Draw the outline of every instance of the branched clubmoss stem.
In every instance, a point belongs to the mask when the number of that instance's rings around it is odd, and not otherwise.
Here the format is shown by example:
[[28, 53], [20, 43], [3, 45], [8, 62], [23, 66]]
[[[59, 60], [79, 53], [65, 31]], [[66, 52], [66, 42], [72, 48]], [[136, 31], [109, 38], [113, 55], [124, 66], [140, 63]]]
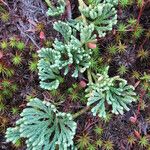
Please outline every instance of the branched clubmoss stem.
[[97, 81], [97, 78], [95, 74], [93, 72], [91, 73], [93, 78], [96, 84]]
[[87, 106], [85, 107], [73, 115], [73, 119], [75, 119], [81, 115], [85, 113], [89, 110], [91, 109], [89, 108], [91, 107]]
[[51, 0], [45, 0], [45, 1], [50, 8], [52, 5], [50, 1]]
[[93, 83], [91, 71], [91, 69], [87, 69], [87, 76], [89, 83]]
[[[81, 115], [85, 113], [91, 109], [91, 107], [87, 106], [85, 107], [73, 115], [73, 119], [75, 119]], [[91, 69], [87, 69], [87, 75], [89, 83], [93, 83], [92, 76], [94, 80], [96, 83], [96, 77], [94, 73], [90, 71], [92, 70]]]
[[[78, 0], [79, 6], [83, 8], [83, 10], [85, 6], [86, 8], [86, 5], [83, 0]], [[81, 16], [83, 20], [84, 24], [87, 24], [86, 18], [85, 17], [82, 13]]]

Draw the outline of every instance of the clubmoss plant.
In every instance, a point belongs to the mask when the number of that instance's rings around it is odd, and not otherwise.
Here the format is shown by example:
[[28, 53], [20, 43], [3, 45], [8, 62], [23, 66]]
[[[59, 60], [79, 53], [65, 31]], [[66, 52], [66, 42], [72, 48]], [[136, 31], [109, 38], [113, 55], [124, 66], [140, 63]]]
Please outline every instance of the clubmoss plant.
[[97, 77], [94, 77], [95, 83], [91, 82], [89, 84], [87, 89], [86, 90], [87, 94], [86, 97], [88, 98], [88, 102], [87, 105], [90, 106], [94, 105], [92, 109], [92, 112], [95, 117], [98, 113], [99, 118], [100, 117], [106, 118], [106, 110], [105, 103], [106, 101], [108, 105], [112, 105], [112, 113], [119, 114], [123, 114], [124, 110], [124, 109], [128, 111], [129, 109], [128, 104], [129, 106], [132, 101], [136, 101], [136, 94], [134, 91], [134, 87], [130, 85], [131, 86], [127, 85], [127, 81], [123, 79], [118, 76], [114, 77], [109, 77], [108, 74], [108, 66], [103, 73], [104, 74], [98, 74]]
[[[51, 48], [43, 48], [39, 51], [39, 55], [40, 59], [38, 65], [39, 72], [39, 76], [41, 81], [40, 84], [42, 88], [50, 90], [57, 89], [60, 83], [61, 78], [60, 74], [60, 70], [64, 68], [64, 75], [67, 75], [71, 67], [69, 66], [73, 65], [74, 70], [71, 76], [77, 78], [80, 71], [82, 73], [90, 66], [91, 50], [92, 49], [86, 50], [87, 47], [86, 44], [89, 41], [93, 40], [95, 37], [95, 35], [92, 36], [92, 32], [94, 31], [94, 27], [93, 25], [85, 27], [80, 34], [80, 40], [79, 40], [75, 37], [77, 30], [73, 30], [69, 25], [63, 22], [60, 21], [54, 24], [54, 26], [55, 30], [59, 31], [62, 35], [64, 39], [64, 43], [61, 42], [56, 39], [53, 45], [53, 49]], [[74, 36], [70, 35], [74, 32]], [[49, 79], [49, 83], [48, 83], [44, 81], [48, 81]], [[63, 28], [65, 30], [60, 30]]]
[[[59, 70], [64, 69], [64, 75], [65, 75], [69, 72], [70, 68], [69, 66], [72, 65], [74, 69], [72, 76], [77, 78], [79, 72], [83, 73], [90, 66], [91, 50], [86, 47], [90, 44], [95, 44], [92, 42], [95, 42], [96, 35], [93, 34], [94, 30], [95, 30], [99, 33], [99, 37], [104, 36], [105, 36], [106, 32], [107, 31], [112, 30], [112, 26], [116, 24], [117, 22], [117, 12], [115, 8], [115, 3], [111, 4], [112, 1], [107, 1], [101, 2], [95, 1], [91, 4], [90, 5], [86, 5], [82, 0], [79, 0], [79, 9], [81, 13], [81, 20], [76, 19], [68, 23], [66, 23], [59, 21], [55, 23], [54, 24], [54, 29], [59, 32], [63, 37], [65, 42], [61, 42], [56, 39], [53, 45], [53, 49], [45, 49], [43, 48], [39, 53], [40, 60], [38, 64], [39, 74], [40, 80], [41, 80], [40, 84], [42, 88], [50, 90], [58, 88], [60, 81], [61, 77], [59, 76], [60, 72]], [[43, 68], [47, 66], [45, 65], [50, 65], [48, 72]], [[80, 38], [78, 39], [77, 40], [77, 35], [79, 31]], [[48, 59], [50, 57], [54, 59], [50, 61]], [[54, 50], [53, 54], [51, 53], [50, 55], [50, 51], [53, 51]], [[58, 4], [61, 4], [61, 1], [58, 1]], [[48, 3], [49, 7], [52, 4]], [[53, 58], [55, 57], [56, 54], [58, 58]], [[49, 79], [49, 83], [48, 83], [44, 81], [48, 81]], [[55, 15], [54, 11], [52, 15]], [[51, 76], [53, 78], [47, 78]], [[47, 59], [47, 61], [44, 60]], [[49, 71], [49, 76], [48, 74]]]
[[84, 22], [88, 24], [94, 24], [95, 28], [95, 29], [98, 33], [99, 37], [103, 37], [105, 36], [107, 31], [111, 31], [113, 25], [116, 25], [117, 21], [117, 12], [115, 8], [117, 2], [116, 0], [114, 4], [113, 1], [107, 1], [101, 2], [97, 1], [93, 1], [92, 4], [87, 5], [82, 1], [84, 0], [79, 0], [79, 9], [80, 11]]
[[[55, 63], [53, 62], [58, 60], [58, 53], [56, 51], [49, 49], [41, 49], [41, 52], [40, 50], [39, 54], [40, 59], [38, 65], [39, 74], [38, 72], [39, 76], [39, 77], [41, 81], [40, 82], [40, 86], [45, 89], [52, 90], [57, 89], [60, 83], [60, 77], [61, 79], [60, 73], [58, 67], [57, 67], [54, 65], [51, 64]], [[48, 81], [50, 82], [47, 82]]]
[[71, 114], [62, 113], [58, 111], [55, 107], [55, 106], [48, 102], [43, 102], [39, 99], [36, 98], [34, 99], [28, 103], [27, 108], [25, 108], [21, 114], [21, 118], [16, 122], [16, 127], [10, 128], [7, 129], [6, 136], [8, 143], [10, 140], [14, 144], [21, 138], [26, 138], [26, 142], [28, 150], [29, 149], [43, 149], [43, 148], [47, 150], [55, 149], [57, 145], [59, 146], [59, 150], [68, 150], [66, 149], [73, 145], [73, 140], [76, 128], [76, 124], [73, 120], [72, 122], [72, 118]]

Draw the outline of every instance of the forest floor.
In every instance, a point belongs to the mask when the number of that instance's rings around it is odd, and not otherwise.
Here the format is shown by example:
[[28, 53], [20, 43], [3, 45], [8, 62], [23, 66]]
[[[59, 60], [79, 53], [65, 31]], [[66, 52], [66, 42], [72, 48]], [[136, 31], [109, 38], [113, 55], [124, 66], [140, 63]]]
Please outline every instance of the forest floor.
[[[38, 97], [48, 100], [52, 100], [60, 105], [63, 111], [67, 112], [69, 111], [75, 113], [86, 105], [84, 95], [83, 89], [79, 88], [79, 79], [74, 79], [69, 76], [65, 77], [66, 85], [61, 85], [58, 91], [44, 91], [39, 87], [39, 83], [37, 66], [38, 58], [37, 51], [43, 47], [51, 47], [54, 39], [60, 35], [53, 29], [53, 23], [58, 20], [65, 20], [65, 15], [58, 17], [49, 17], [46, 15], [47, 7], [46, 3], [41, 0], [7, 0], [5, 1], [0, 1], [0, 84], [0, 150], [22, 150], [26, 149], [24, 141], [18, 146], [13, 146], [5, 142], [4, 136], [7, 128], [14, 125], [16, 120], [19, 118], [19, 114], [26, 105], [30, 98]], [[130, 111], [125, 113], [124, 115], [117, 115], [107, 114], [107, 119], [102, 119], [92, 116], [90, 112], [86, 113], [79, 117], [77, 122], [78, 126], [77, 133], [75, 139], [76, 143], [79, 144], [79, 139], [85, 140], [89, 140], [90, 145], [95, 145], [95, 141], [103, 143], [103, 149], [112, 144], [113, 150], [150, 150], [150, 88], [149, 84], [145, 78], [141, 78], [150, 75], [150, 2], [146, 0], [144, 7], [138, 7], [136, 3], [134, 3], [124, 8], [118, 5], [118, 22], [113, 31], [109, 32], [105, 38], [98, 39], [98, 45], [101, 57], [100, 62], [110, 66], [110, 76], [119, 75], [127, 80], [131, 84], [136, 87], [136, 91], [139, 95], [139, 99], [138, 103], [132, 105]], [[77, 10], [77, 3], [72, 0], [71, 5], [74, 19], [78, 13]], [[136, 26], [133, 27], [132, 23], [129, 22], [129, 18], [134, 18], [138, 22]], [[114, 46], [118, 49], [119, 53], [112, 54]], [[141, 143], [145, 137], [147, 142], [145, 147]], [[99, 126], [100, 135], [97, 135], [96, 126]], [[45, 39], [41, 39], [41, 34], [44, 33]], [[136, 118], [136, 123], [132, 120]], [[94, 148], [98, 150], [102, 148]], [[73, 93], [69, 92], [73, 90]]]

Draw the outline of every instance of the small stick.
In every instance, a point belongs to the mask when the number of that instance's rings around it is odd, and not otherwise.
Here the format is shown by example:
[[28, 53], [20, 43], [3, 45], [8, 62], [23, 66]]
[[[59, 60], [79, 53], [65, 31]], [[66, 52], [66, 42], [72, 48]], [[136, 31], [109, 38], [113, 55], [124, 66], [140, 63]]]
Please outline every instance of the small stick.
[[66, 5], [67, 9], [67, 19], [70, 20], [72, 19], [72, 13], [71, 8], [71, 4], [69, 0], [67, 0], [66, 4], [67, 2], [67, 7]]
[[0, 0], [0, 2], [1, 2], [8, 7], [8, 5], [4, 0]]
[[145, 90], [144, 90], [142, 92], [141, 90], [139, 105], [138, 103], [137, 113], [137, 117], [140, 113], [140, 110], [142, 102], [143, 102], [143, 98], [145, 94]]

